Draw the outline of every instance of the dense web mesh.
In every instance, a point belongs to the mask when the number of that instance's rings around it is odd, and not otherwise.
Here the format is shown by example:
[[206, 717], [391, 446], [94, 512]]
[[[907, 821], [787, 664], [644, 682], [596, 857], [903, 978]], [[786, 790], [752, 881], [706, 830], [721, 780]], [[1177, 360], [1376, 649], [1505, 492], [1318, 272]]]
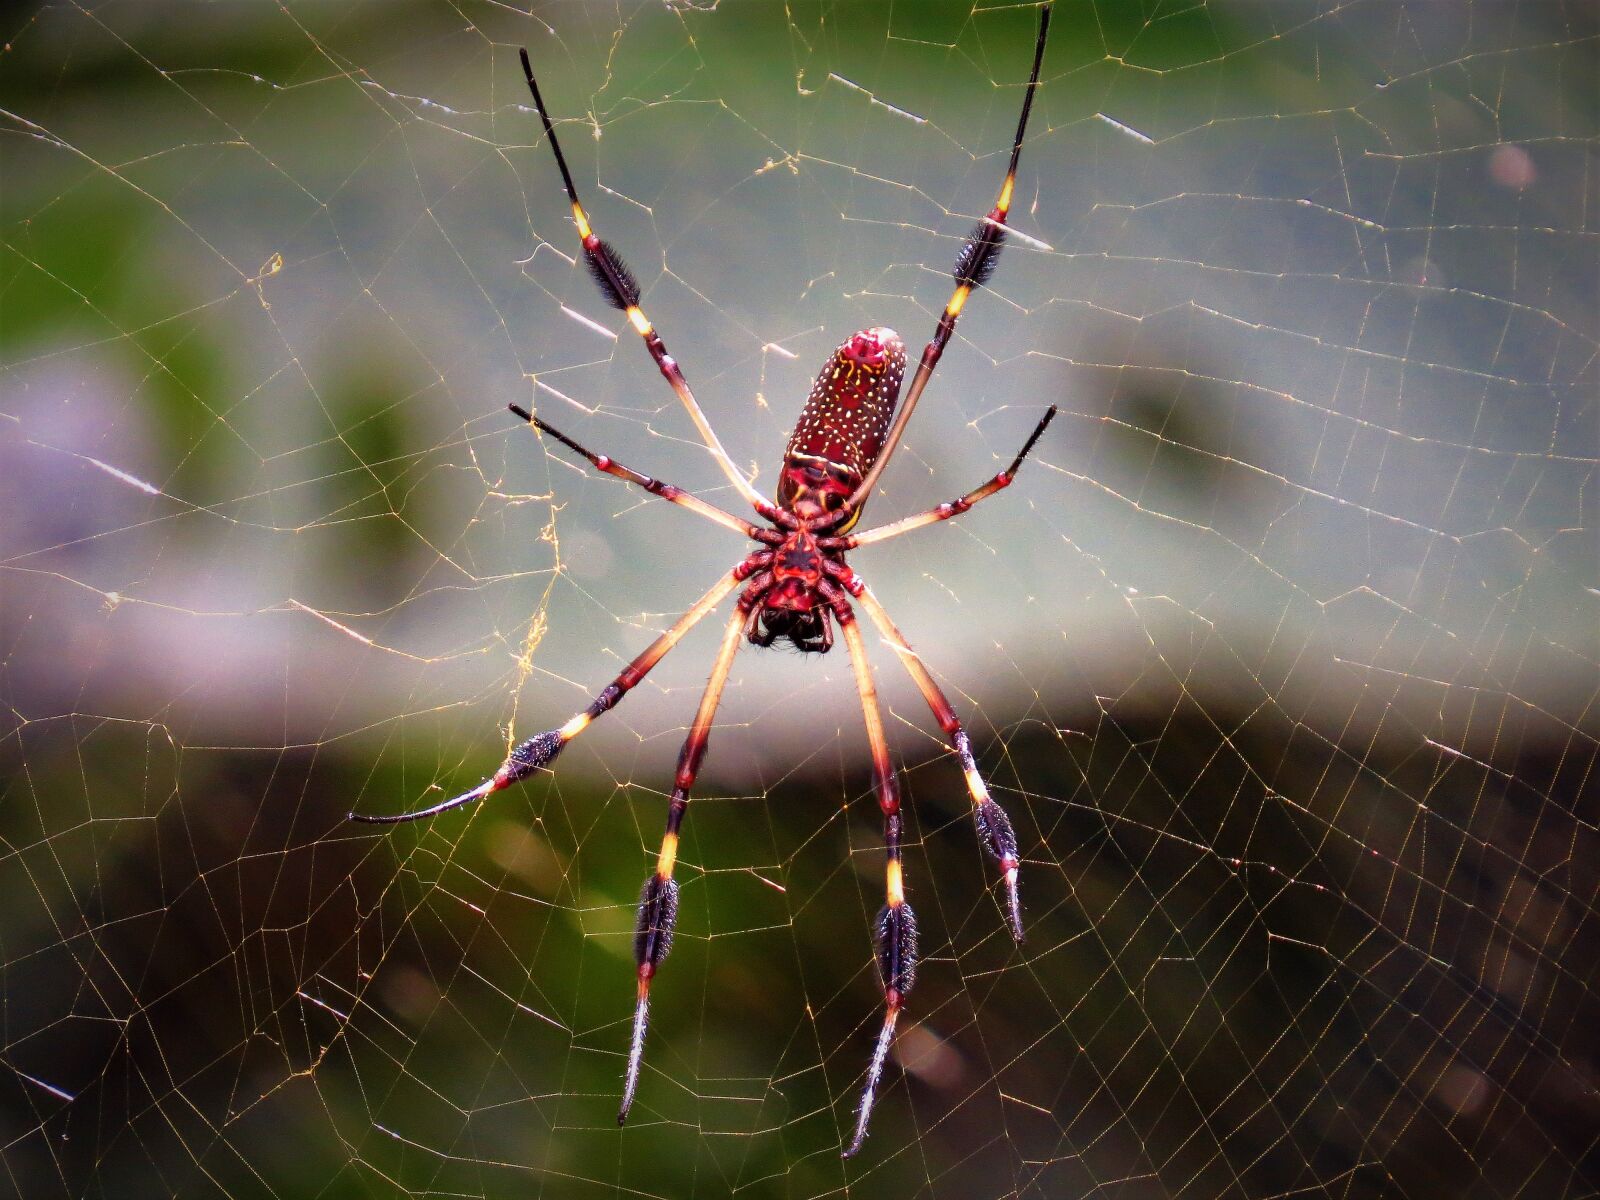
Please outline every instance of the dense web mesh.
[[915, 353], [932, 332], [962, 239], [994, 199], [1027, 75], [1037, 11], [1026, 4], [674, 3], [559, 4], [121, 3], [9, 12], [0, 73], [0, 1163], [17, 1195], [242, 1196], [1584, 1197], [1600, 1190], [1599, 542], [1596, 9], [1548, 0], [1348, 4], [1060, 0], [999, 271], [972, 301], [865, 524], [912, 512], [970, 489], [1007, 462], [1048, 403], [1063, 409], [1013, 488], [961, 518], [853, 556], [955, 703], [1020, 838], [1027, 943], [1013, 947], [956, 762], [890, 648], [870, 642], [908, 807], [907, 879], [926, 954], [865, 1150], [840, 1162], [881, 1001], [868, 931], [883, 894], [882, 832], [847, 658], [744, 650], [737, 660], [680, 850], [681, 912], [630, 1124], [614, 1123], [633, 997], [632, 908], [658, 843], [673, 766], [719, 636], [712, 617], [545, 776], [429, 824], [374, 830], [343, 815], [415, 808], [477, 784], [516, 740], [562, 723], [746, 550], [737, 537], [590, 471], [504, 412], [515, 401], [623, 463], [739, 507], [634, 335], [593, 289], [515, 54], [529, 47], [595, 225], [620, 251], [730, 453], [765, 489], [816, 368], [852, 329], [892, 325]]

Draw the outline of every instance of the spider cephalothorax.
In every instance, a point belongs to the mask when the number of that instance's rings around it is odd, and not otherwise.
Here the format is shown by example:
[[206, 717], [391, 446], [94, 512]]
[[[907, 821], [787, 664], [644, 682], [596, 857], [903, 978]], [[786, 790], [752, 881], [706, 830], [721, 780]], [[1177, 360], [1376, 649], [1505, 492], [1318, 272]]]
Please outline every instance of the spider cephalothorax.
[[786, 447], [773, 520], [782, 539], [772, 550], [770, 562], [745, 590], [740, 603], [749, 608], [745, 634], [751, 643], [764, 648], [785, 637], [801, 652], [827, 652], [833, 643], [829, 600], [823, 589], [830, 572], [836, 577], [844, 565], [842, 547], [820, 545], [816, 532], [843, 533], [857, 521], [865, 504], [847, 505], [878, 457], [897, 402], [906, 364], [903, 340], [891, 329], [877, 327], [855, 332], [841, 344], [820, 371]]
[[686, 633], [743, 584], [680, 756], [656, 867], [641, 891], [636, 922], [637, 999], [618, 1123], [625, 1120], [637, 1089], [653, 979], [670, 949], [678, 907], [678, 886], [674, 878], [680, 828], [739, 641], [765, 647], [784, 637], [803, 653], [829, 651], [836, 622], [849, 650], [872, 755], [875, 789], [885, 825], [886, 902], [875, 926], [876, 954], [884, 997], [884, 1019], [871, 1057], [846, 1156], [856, 1153], [863, 1142], [899, 1013], [915, 980], [918, 928], [902, 882], [900, 800], [855, 606], [859, 606], [913, 677], [963, 768], [980, 842], [1000, 866], [1009, 930], [1022, 941], [1018, 844], [1008, 817], [987, 791], [960, 721], [930, 673], [866, 585], [845, 562], [845, 552], [954, 517], [1007, 486], [1057, 411], [1051, 405], [1008, 468], [974, 490], [945, 504], [859, 534], [851, 532], [940, 359], [968, 297], [989, 279], [1002, 246], [1017, 168], [1046, 42], [1051, 5], [1041, 7], [1033, 64], [1004, 181], [992, 210], [972, 230], [954, 265], [955, 286], [897, 412], [906, 363], [904, 343], [892, 329], [863, 329], [845, 340], [821, 370], [786, 446], [775, 503], [761, 495], [728, 456], [699, 407], [682, 372], [640, 306], [640, 288], [614, 249], [596, 235], [581, 204], [525, 50], [521, 62], [567, 192], [587, 266], [607, 301], [626, 315], [729, 481], [769, 526], [761, 528], [673, 485], [650, 478], [587, 448], [513, 404], [512, 411], [601, 470], [754, 540], [758, 545], [566, 724], [516, 744], [495, 774], [467, 793], [418, 811], [385, 817], [351, 814], [353, 819], [385, 823], [428, 817], [482, 799], [549, 766], [565, 745], [624, 698]]
[[768, 568], [753, 579], [740, 603], [750, 611], [744, 629], [749, 642], [765, 648], [779, 638], [789, 638], [801, 652], [825, 652], [832, 647], [833, 637], [826, 604], [818, 590], [824, 578], [826, 553], [818, 548], [816, 538], [805, 525], [786, 533], [783, 540], [772, 552]]

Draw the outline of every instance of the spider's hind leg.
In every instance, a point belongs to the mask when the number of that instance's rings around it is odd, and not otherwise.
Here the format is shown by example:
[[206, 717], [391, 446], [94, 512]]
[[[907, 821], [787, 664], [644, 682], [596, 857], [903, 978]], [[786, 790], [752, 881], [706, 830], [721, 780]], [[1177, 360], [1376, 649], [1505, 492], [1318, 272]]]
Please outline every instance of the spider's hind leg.
[[771, 501], [755, 490], [728, 455], [695, 398], [680, 367], [640, 307], [640, 286], [615, 249], [596, 234], [580, 201], [551, 118], [539, 90], [526, 49], [519, 53], [525, 78], [562, 177], [588, 269], [606, 301], [623, 314], [641, 338], [664, 378], [687, 410], [703, 441], [732, 485], [763, 515], [772, 509]]
[[551, 425], [516, 404], [507, 407], [515, 415], [584, 458], [599, 471], [640, 487], [651, 494], [687, 509], [709, 520], [750, 538], [771, 545], [782, 538], [773, 531], [761, 529], [707, 502], [677, 486], [660, 481], [636, 471], [605, 455], [595, 453]]

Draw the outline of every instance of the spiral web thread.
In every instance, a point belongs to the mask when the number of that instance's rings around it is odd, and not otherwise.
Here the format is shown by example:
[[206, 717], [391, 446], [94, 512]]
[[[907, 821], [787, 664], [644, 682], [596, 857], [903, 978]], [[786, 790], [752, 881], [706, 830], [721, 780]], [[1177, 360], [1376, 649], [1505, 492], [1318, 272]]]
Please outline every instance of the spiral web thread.
[[633, 910], [720, 622], [708, 621], [546, 775], [428, 824], [374, 831], [342, 816], [432, 804], [489, 776], [512, 743], [563, 721], [743, 553], [739, 538], [600, 476], [504, 412], [520, 402], [598, 451], [734, 510], [734, 495], [629, 330], [593, 291], [515, 54], [530, 48], [590, 213], [621, 252], [731, 456], [765, 487], [815, 369], [850, 330], [887, 323], [917, 346], [931, 334], [962, 239], [991, 202], [1032, 51], [1030, 6], [836, 5], [395, 6], [316, 2], [231, 7], [51, 4], [12, 19], [0, 65], [0, 999], [0, 1092], [7, 1184], [23, 1195], [812, 1196], [1579, 1197], [1600, 1190], [1599, 776], [1600, 610], [1594, 80], [1600, 23], [1576, 3], [1057, 5], [1004, 256], [969, 308], [866, 523], [956, 497], [1000, 469], [1049, 403], [1062, 411], [1015, 486], [967, 515], [852, 557], [959, 709], [991, 789], [1017, 822], [1027, 943], [1013, 947], [955, 763], [891, 647], [870, 645], [908, 811], [906, 877], [924, 952], [862, 1154], [840, 1162], [881, 1009], [870, 932], [882, 895], [881, 834], [848, 661], [744, 650], [736, 662], [677, 858], [682, 907], [628, 1128], [614, 1123], [633, 1004]]

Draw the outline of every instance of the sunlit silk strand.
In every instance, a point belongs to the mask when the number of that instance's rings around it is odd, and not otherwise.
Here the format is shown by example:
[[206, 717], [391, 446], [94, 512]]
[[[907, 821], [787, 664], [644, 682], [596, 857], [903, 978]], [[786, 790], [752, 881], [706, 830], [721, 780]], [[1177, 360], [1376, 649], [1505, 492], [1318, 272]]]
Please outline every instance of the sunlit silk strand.
[[655, 977], [671, 949], [679, 902], [675, 873], [689, 797], [708, 748], [711, 727], [741, 639], [762, 647], [787, 638], [801, 652], [826, 653], [836, 624], [845, 638], [866, 726], [884, 831], [885, 891], [873, 938], [885, 1005], [844, 1156], [856, 1154], [864, 1143], [900, 1014], [916, 980], [917, 924], [907, 893], [902, 856], [903, 816], [876, 688], [853, 604], [859, 604], [916, 682], [963, 768], [980, 840], [999, 866], [1009, 930], [1019, 942], [1023, 935], [1018, 887], [1020, 853], [1010, 820], [986, 789], [964, 729], [931, 674], [859, 576], [844, 561], [845, 552], [955, 517], [1009, 486], [1056, 413], [1050, 407], [1006, 470], [955, 500], [863, 533], [850, 533], [932, 372], [970, 293], [989, 279], [1001, 248], [1027, 119], [1038, 80], [1050, 14], [1046, 4], [1007, 174], [991, 213], [973, 230], [955, 264], [956, 285], [898, 415], [895, 409], [907, 362], [903, 341], [884, 326], [860, 330], [842, 343], [820, 372], [785, 449], [776, 505], [762, 497], [732, 464], [640, 303], [638, 284], [614, 249], [596, 235], [581, 204], [525, 50], [521, 62], [565, 186], [587, 266], [601, 292], [638, 333], [729, 480], [771, 527], [766, 529], [587, 448], [523, 408], [510, 406], [517, 417], [607, 474], [759, 544], [567, 723], [516, 744], [494, 775], [466, 793], [418, 811], [391, 816], [350, 815], [356, 820], [389, 823], [431, 817], [491, 795], [548, 767], [567, 744], [620, 702], [687, 633], [736, 589], [740, 592], [682, 750], [656, 865], [641, 889], [635, 925], [636, 999], [618, 1122], [625, 1121], [637, 1095]]

